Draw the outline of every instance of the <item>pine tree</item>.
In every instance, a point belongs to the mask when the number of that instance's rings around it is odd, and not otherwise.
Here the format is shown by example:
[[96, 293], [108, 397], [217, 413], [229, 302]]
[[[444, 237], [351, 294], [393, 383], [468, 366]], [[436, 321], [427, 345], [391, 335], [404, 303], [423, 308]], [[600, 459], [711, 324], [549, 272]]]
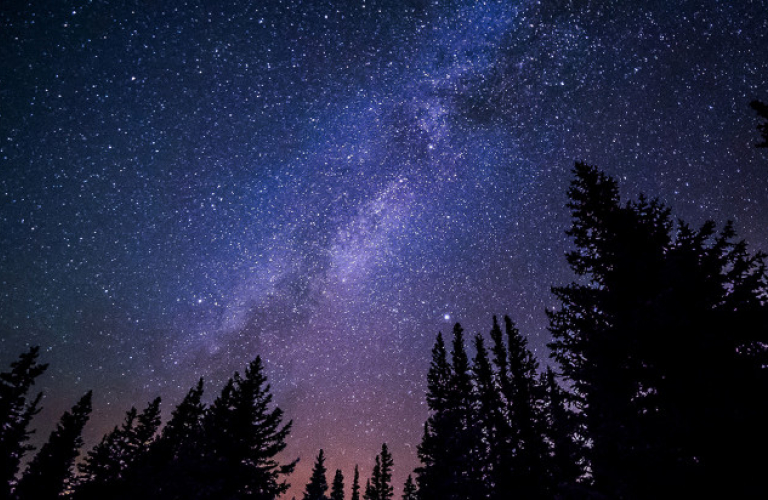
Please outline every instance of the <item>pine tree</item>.
[[321, 449], [318, 455], [313, 468], [309, 483], [306, 486], [303, 500], [328, 500], [325, 494], [328, 489], [326, 474], [325, 459], [323, 450]]
[[481, 432], [482, 438], [477, 441], [475, 451], [475, 462], [479, 465], [485, 491], [475, 491], [475, 498], [495, 498], [500, 497], [498, 487], [503, 476], [507, 474], [502, 467], [504, 463], [502, 455], [507, 446], [503, 440], [508, 434], [503, 401], [498, 387], [495, 381], [495, 377], [482, 336], [476, 334], [475, 341], [475, 347], [476, 355], [473, 361], [472, 372], [473, 373], [477, 422]]
[[377, 495], [376, 489], [372, 486], [371, 479], [367, 479], [366, 484], [365, 491], [363, 496], [364, 500], [378, 500]]
[[137, 487], [137, 475], [147, 459], [154, 436], [160, 424], [160, 397], [154, 400], [139, 414], [134, 406], [127, 413], [122, 427], [116, 428], [108, 434], [87, 455], [83, 463], [79, 465], [81, 475], [78, 480], [77, 497], [84, 500], [108, 496], [114, 498], [127, 494], [131, 487]]
[[337, 469], [335, 473], [330, 496], [330, 500], [344, 500], [344, 487], [343, 476], [341, 470]]
[[133, 406], [126, 414], [122, 427], [116, 427], [104, 436], [100, 442], [87, 454], [83, 462], [78, 465], [80, 475], [77, 481], [76, 498], [85, 500], [102, 498], [106, 496], [114, 496], [119, 489], [124, 478], [125, 469], [129, 459], [129, 447], [130, 437], [134, 430], [138, 411]]
[[263, 371], [261, 359], [257, 357], [246, 369], [244, 376], [237, 373], [227, 382], [220, 395], [208, 409], [204, 422], [205, 448], [202, 458], [206, 464], [210, 480], [206, 484], [206, 496], [212, 498], [225, 498], [232, 496], [243, 498], [273, 499], [285, 492], [289, 486], [282, 478], [293, 471], [296, 461], [281, 465], [275, 458], [286, 446], [285, 440], [290, 431], [291, 421], [282, 426], [283, 412], [278, 408], [270, 410], [273, 397]]
[[360, 494], [359, 473], [359, 469], [357, 465], [355, 465], [353, 480], [351, 495], [351, 500], [360, 500]]
[[578, 247], [567, 256], [572, 269], [583, 278], [577, 283], [553, 289], [562, 304], [560, 310], [550, 314], [553, 354], [573, 387], [584, 423], [584, 434], [591, 444], [587, 451], [594, 487], [604, 495], [616, 498], [645, 498], [659, 494], [696, 497], [713, 494], [744, 498], [759, 495], [755, 462], [742, 457], [753, 456], [768, 443], [767, 433], [757, 421], [768, 416], [764, 398], [749, 396], [766, 390], [766, 347], [765, 267], [762, 255], [749, 256], [744, 243], [736, 241], [730, 224], [716, 237], [713, 223], [709, 222], [696, 231], [681, 222], [674, 237], [669, 210], [656, 201], [641, 200], [620, 206], [615, 181], [591, 167], [578, 163], [569, 195], [574, 222], [569, 232]]
[[432, 413], [426, 423], [423, 438], [418, 450], [422, 466], [416, 470], [420, 496], [425, 500], [440, 499], [457, 499], [470, 497], [483, 489], [482, 467], [474, 461], [477, 441], [483, 437], [475, 413], [474, 394], [468, 359], [464, 345], [463, 330], [458, 323], [454, 326], [451, 359], [448, 365], [442, 335], [439, 335], [432, 353], [432, 362], [428, 376], [428, 389], [427, 400]]
[[[615, 182], [604, 174], [584, 164], [577, 163], [575, 170], [576, 177], [568, 191], [574, 223], [567, 233], [573, 237], [578, 249], [567, 254], [568, 262], [576, 274], [591, 279], [587, 284], [578, 283], [552, 289], [563, 305], [560, 310], [549, 314], [551, 331], [555, 340], [551, 345], [553, 356], [559, 363], [565, 376], [572, 381], [578, 403], [586, 418], [586, 428], [592, 443], [589, 456], [593, 479], [598, 490], [611, 497], [621, 498], [630, 494], [632, 479], [631, 451], [640, 445], [633, 440], [639, 435], [638, 422], [630, 403], [637, 390], [632, 374], [637, 370], [637, 357], [632, 351], [632, 339], [618, 332], [615, 326], [618, 301], [611, 298], [615, 288], [627, 289], [615, 271], [619, 260], [628, 261], [633, 250], [626, 233], [638, 229], [619, 205], [618, 187]], [[648, 272], [639, 265], [638, 272]]]
[[405, 483], [403, 491], [402, 500], [417, 500], [417, 493], [416, 486], [412, 478], [412, 475], [409, 474]]
[[447, 354], [442, 334], [439, 332], [432, 352], [432, 359], [427, 378], [428, 385], [427, 402], [432, 413], [425, 423], [422, 441], [418, 447], [418, 455], [422, 465], [416, 469], [417, 481], [421, 498], [425, 500], [448, 498], [450, 485], [448, 478], [448, 463], [447, 450], [449, 436], [452, 431], [448, 417], [448, 393], [452, 376], [451, 368], [447, 360]]
[[505, 316], [505, 329], [507, 337], [510, 383], [509, 417], [513, 433], [514, 447], [516, 451], [513, 459], [510, 477], [516, 492], [525, 498], [535, 499], [551, 497], [551, 492], [546, 491], [548, 486], [546, 465], [548, 462], [546, 445], [544, 441], [542, 420], [539, 414], [539, 388], [537, 384], [537, 374], [538, 364], [532, 353], [527, 347], [527, 340], [520, 333], [510, 318]]
[[134, 468], [130, 481], [130, 486], [125, 488], [121, 498], [141, 498], [145, 500], [172, 498], [192, 499], [197, 497], [203, 489], [199, 487], [202, 478], [207, 477], [207, 471], [201, 457], [204, 448], [202, 424], [206, 406], [201, 402], [203, 391], [203, 381], [201, 377], [196, 386], [192, 387], [180, 404], [172, 412], [171, 418], [157, 438], [149, 446], [149, 450], [141, 461]]
[[148, 404], [148, 405], [137, 418], [137, 423], [128, 437], [128, 442], [127, 444], [129, 449], [127, 454], [129, 458], [127, 465], [129, 467], [133, 463], [144, 458], [152, 445], [156, 434], [161, 422], [160, 413], [160, 409], [161, 397], [157, 398]]
[[391, 486], [392, 477], [393, 459], [385, 442], [382, 446], [380, 455], [376, 458], [376, 466], [378, 466], [378, 473], [374, 472], [374, 486], [376, 490], [376, 496], [377, 500], [391, 500], [394, 494], [392, 484]]
[[72, 467], [82, 445], [82, 431], [88, 420], [91, 412], [91, 402], [92, 394], [89, 390], [70, 411], [64, 413], [57, 426], [41, 449], [32, 460], [28, 466], [16, 489], [16, 495], [19, 500], [40, 500], [55, 499], [64, 493], [71, 484], [72, 474]]
[[370, 480], [371, 488], [370, 492], [368, 491], [368, 487], [366, 487], [366, 495], [368, 495], [368, 500], [383, 500], [380, 498], [381, 468], [381, 459], [380, 455], [375, 456], [375, 461]]
[[39, 347], [33, 347], [26, 353], [21, 354], [18, 360], [12, 363], [10, 372], [0, 372], [0, 498], [10, 498], [12, 488], [15, 483], [15, 477], [24, 454], [33, 449], [27, 442], [32, 432], [27, 429], [32, 418], [40, 411], [39, 404], [42, 397], [42, 392], [31, 400], [27, 401], [27, 395], [36, 378], [46, 371], [48, 364], [38, 364]]
[[555, 373], [549, 366], [542, 376], [542, 385], [545, 389], [545, 399], [544, 416], [546, 423], [546, 435], [551, 447], [549, 466], [550, 478], [551, 483], [549, 489], [555, 496], [570, 497], [569, 493], [576, 489], [578, 481], [583, 474], [583, 463], [584, 449], [579, 437], [580, 432], [578, 416], [570, 408], [571, 395], [561, 388], [557, 382]]
[[152, 446], [152, 452], [158, 462], [168, 462], [181, 459], [190, 455], [190, 449], [201, 447], [202, 425], [205, 407], [201, 400], [203, 393], [203, 381], [201, 377], [196, 386], [191, 388], [183, 400], [174, 410], [168, 423], [163, 429], [159, 438]]

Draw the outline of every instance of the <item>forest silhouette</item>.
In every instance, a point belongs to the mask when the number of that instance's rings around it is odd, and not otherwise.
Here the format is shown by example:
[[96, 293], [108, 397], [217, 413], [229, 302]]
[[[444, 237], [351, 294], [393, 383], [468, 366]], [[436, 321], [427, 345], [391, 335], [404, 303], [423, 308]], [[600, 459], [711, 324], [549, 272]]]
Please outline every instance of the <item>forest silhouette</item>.
[[[417, 453], [421, 464], [404, 482], [402, 500], [730, 498], [764, 498], [765, 451], [768, 447], [768, 281], [764, 253], [751, 254], [729, 222], [720, 229], [710, 221], [697, 228], [673, 219], [670, 208], [643, 197], [622, 204], [617, 181], [596, 168], [580, 162], [575, 165], [568, 195], [572, 221], [567, 233], [575, 245], [566, 258], [577, 279], [551, 289], [560, 306], [548, 312], [553, 366], [542, 369], [511, 317], [493, 318], [489, 335], [466, 339], [458, 322], [447, 340], [438, 332], [431, 354], [426, 399], [430, 412]], [[92, 410], [90, 390], [64, 414], [44, 445], [22, 466], [34, 448], [28, 442], [42, 396], [31, 391], [35, 381], [48, 367], [39, 361], [39, 347], [32, 347], [0, 374], [0, 499], [43, 500], [64, 497], [75, 499], [274, 499], [286, 493], [297, 460], [284, 462], [281, 457], [292, 427], [274, 401], [260, 357], [230, 378], [210, 405], [202, 403], [204, 386], [202, 377], [175, 408], [168, 422], [161, 427], [160, 398], [126, 412], [125, 419], [80, 459], [83, 431]], [[394, 497], [392, 456], [384, 443], [364, 487], [356, 466], [351, 484], [351, 500], [389, 500]], [[303, 500], [345, 500], [345, 476], [336, 469], [329, 488], [324, 450], [319, 450]], [[768, 147], [768, 106], [756, 101], [750, 104], [761, 119], [759, 147]]]

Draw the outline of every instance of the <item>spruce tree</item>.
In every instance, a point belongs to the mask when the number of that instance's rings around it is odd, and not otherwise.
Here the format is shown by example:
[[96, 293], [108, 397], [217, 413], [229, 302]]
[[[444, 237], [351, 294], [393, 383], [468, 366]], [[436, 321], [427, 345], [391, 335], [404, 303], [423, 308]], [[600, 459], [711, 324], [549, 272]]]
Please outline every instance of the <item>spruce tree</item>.
[[343, 476], [341, 470], [337, 469], [335, 473], [330, 496], [330, 500], [344, 500], [344, 487]]
[[366, 482], [365, 491], [363, 496], [364, 500], [378, 500], [376, 490], [372, 485], [370, 477]]
[[355, 465], [351, 495], [351, 500], [360, 500], [360, 494], [359, 473], [359, 469], [357, 465]]
[[409, 474], [405, 483], [403, 491], [402, 500], [417, 500], [417, 493], [416, 486], [412, 478], [412, 475]]
[[99, 498], [107, 496], [114, 498], [127, 495], [131, 488], [138, 487], [137, 478], [147, 459], [153, 439], [160, 424], [160, 399], [159, 397], [149, 403], [145, 409], [139, 414], [134, 406], [127, 413], [122, 427], [116, 428], [108, 434], [87, 455], [84, 461], [79, 466], [81, 474], [78, 480], [79, 485], [77, 489], [78, 498], [85, 499]]
[[161, 435], [152, 446], [152, 452], [157, 462], [168, 462], [182, 459], [187, 457], [191, 454], [190, 450], [201, 446], [202, 428], [202, 423], [205, 410], [205, 406], [201, 401], [203, 393], [203, 381], [201, 377], [196, 386], [191, 388], [183, 400], [173, 411], [170, 419], [162, 431]]
[[583, 473], [583, 459], [584, 453], [583, 444], [579, 438], [580, 432], [578, 416], [571, 410], [571, 395], [557, 383], [555, 372], [548, 366], [542, 377], [542, 385], [545, 389], [545, 398], [544, 415], [547, 440], [550, 444], [550, 460], [547, 468], [550, 474], [550, 483], [549, 490], [556, 496], [568, 497], [570, 492], [574, 491], [577, 487], [578, 482]]
[[122, 427], [116, 427], [104, 436], [100, 442], [88, 453], [83, 461], [78, 466], [81, 475], [77, 478], [76, 498], [80, 500], [97, 499], [115, 495], [120, 489], [123, 482], [125, 470], [130, 460], [129, 451], [131, 447], [130, 442], [136, 424], [137, 410], [133, 406], [126, 414]]
[[326, 474], [325, 459], [323, 450], [321, 449], [316, 459], [309, 482], [306, 486], [303, 500], [328, 500], [325, 494], [328, 489]]
[[11, 492], [20, 463], [25, 453], [34, 449], [26, 443], [33, 432], [27, 429], [32, 418], [40, 411], [39, 404], [42, 397], [42, 393], [31, 399], [27, 400], [27, 395], [36, 378], [46, 371], [48, 364], [38, 364], [39, 347], [31, 347], [28, 352], [21, 354], [18, 360], [12, 363], [10, 371], [0, 373], [0, 498], [11, 498]]
[[380, 455], [375, 456], [375, 461], [370, 480], [371, 489], [369, 493], [367, 486], [366, 489], [366, 494], [369, 498], [369, 500], [383, 500], [380, 498], [381, 468], [381, 459]]
[[16, 497], [20, 500], [42, 500], [55, 499], [64, 493], [71, 484], [72, 476], [72, 467], [82, 445], [82, 431], [90, 416], [92, 394], [89, 390], [70, 411], [64, 413], [48, 440], [42, 447], [29, 464], [15, 491]]
[[749, 255], [743, 242], [738, 242], [730, 224], [717, 236], [714, 223], [708, 222], [696, 231], [681, 222], [673, 235], [670, 211], [658, 202], [643, 199], [620, 206], [616, 182], [593, 167], [578, 163], [569, 195], [574, 222], [569, 232], [578, 248], [567, 255], [572, 269], [582, 277], [577, 283], [553, 289], [562, 306], [550, 316], [554, 355], [573, 387], [584, 423], [585, 438], [589, 439], [588, 458], [595, 489], [603, 495], [618, 498], [645, 498], [662, 494], [694, 497], [712, 494], [746, 498], [760, 494], [755, 461], [744, 457], [753, 456], [768, 443], [765, 429], [757, 422], [768, 415], [764, 399], [749, 396], [766, 390], [766, 348], [765, 266], [762, 255]]
[[536, 499], [546, 498], [552, 495], [547, 490], [547, 473], [548, 454], [543, 434], [544, 432], [542, 419], [539, 413], [540, 400], [537, 376], [538, 363], [527, 345], [527, 339], [522, 336], [511, 319], [505, 315], [504, 321], [507, 338], [510, 382], [509, 416], [513, 434], [515, 452], [512, 464], [510, 479], [517, 493], [525, 498]]
[[270, 409], [273, 397], [263, 371], [262, 360], [258, 357], [246, 367], [244, 377], [237, 373], [227, 382], [220, 395], [209, 408], [204, 419], [205, 448], [201, 458], [205, 463], [209, 475], [206, 490], [209, 498], [225, 498], [232, 496], [244, 498], [273, 499], [285, 492], [289, 486], [283, 478], [294, 470], [296, 461], [286, 464], [279, 463], [275, 458], [286, 446], [285, 440], [291, 430], [291, 421], [282, 426], [283, 412], [278, 408]]
[[374, 471], [374, 486], [376, 490], [376, 496], [377, 500], [391, 500], [394, 494], [391, 482], [392, 478], [393, 459], [385, 442], [382, 446], [380, 455], [377, 457], [376, 464], [378, 467], [378, 472]]
[[498, 487], [504, 476], [508, 474], [503, 468], [504, 462], [502, 456], [508, 445], [503, 441], [508, 435], [508, 425], [505, 417], [504, 404], [498, 387], [495, 380], [495, 375], [488, 357], [488, 353], [482, 335], [476, 335], [474, 344], [476, 353], [472, 368], [474, 383], [477, 422], [482, 436], [476, 443], [474, 460], [480, 468], [484, 491], [479, 491], [475, 493], [476, 498], [489, 498], [493, 499], [501, 496]]
[[468, 358], [465, 348], [461, 324], [454, 325], [450, 365], [448, 362], [442, 337], [440, 333], [432, 352], [432, 362], [428, 376], [428, 389], [427, 400], [432, 413], [426, 423], [423, 438], [418, 450], [422, 465], [416, 470], [420, 496], [425, 500], [438, 499], [468, 498], [483, 489], [482, 466], [475, 461], [475, 453], [478, 440], [482, 439], [481, 430], [475, 412], [475, 401]]
[[425, 423], [423, 437], [418, 449], [418, 455], [422, 465], [416, 469], [417, 481], [421, 498], [425, 500], [448, 498], [450, 485], [448, 478], [448, 469], [449, 465], [447, 453], [448, 441], [453, 430], [448, 419], [448, 396], [452, 374], [442, 334], [438, 333], [432, 352], [432, 359], [427, 377], [427, 401], [431, 414]]
[[123, 498], [141, 498], [147, 500], [158, 498], [182, 498], [189, 499], [196, 498], [203, 489], [199, 486], [201, 479], [207, 476], [206, 468], [201, 458], [204, 447], [202, 422], [206, 407], [201, 401], [203, 390], [203, 381], [201, 377], [196, 386], [192, 387], [180, 404], [173, 411], [170, 419], [158, 437], [149, 446], [149, 450], [141, 461], [135, 466], [130, 481], [132, 485], [124, 490]]

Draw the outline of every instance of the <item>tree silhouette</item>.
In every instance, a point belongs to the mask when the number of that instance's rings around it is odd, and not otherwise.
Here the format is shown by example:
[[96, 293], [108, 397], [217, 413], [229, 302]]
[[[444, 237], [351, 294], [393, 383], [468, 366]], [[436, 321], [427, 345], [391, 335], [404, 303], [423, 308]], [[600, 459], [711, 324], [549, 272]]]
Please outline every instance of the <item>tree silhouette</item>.
[[205, 412], [205, 406], [201, 401], [203, 393], [203, 380], [201, 377], [196, 386], [191, 388], [183, 400], [174, 410], [169, 421], [163, 429], [159, 437], [151, 446], [152, 461], [156, 464], [170, 463], [189, 459], [194, 453], [195, 448], [199, 451], [202, 445], [201, 441], [203, 430], [203, 419]]
[[0, 372], [0, 498], [11, 498], [11, 490], [15, 482], [15, 478], [21, 460], [25, 453], [33, 449], [27, 442], [32, 432], [27, 429], [32, 418], [40, 411], [39, 404], [42, 397], [42, 392], [28, 402], [27, 395], [36, 378], [47, 369], [48, 364], [38, 364], [39, 347], [31, 347], [28, 352], [21, 354], [18, 360], [12, 363], [10, 372]]
[[303, 500], [328, 500], [325, 494], [328, 489], [328, 485], [326, 477], [326, 468], [324, 464], [325, 460], [323, 449], [321, 449], [316, 459], [309, 482], [306, 486]]
[[204, 421], [205, 447], [203, 457], [208, 474], [202, 498], [246, 498], [273, 499], [285, 492], [289, 486], [282, 478], [294, 470], [296, 461], [281, 465], [275, 458], [286, 446], [285, 440], [290, 431], [291, 421], [282, 426], [283, 411], [278, 408], [270, 410], [273, 397], [263, 371], [262, 360], [258, 357], [246, 367], [244, 377], [237, 373], [227, 383], [206, 414]]
[[351, 500], [360, 500], [360, 494], [359, 473], [359, 469], [357, 465], [355, 465], [353, 480], [351, 495]]
[[79, 466], [81, 474], [78, 480], [77, 499], [85, 499], [109, 497], [115, 498], [126, 494], [132, 488], [137, 488], [137, 468], [141, 468], [149, 453], [153, 438], [160, 424], [160, 398], [158, 397], [147, 405], [140, 415], [133, 406], [127, 413], [122, 427], [116, 427], [101, 440], [87, 455], [85, 459]]
[[64, 413], [57, 426], [41, 449], [30, 462], [16, 489], [15, 494], [19, 500], [39, 500], [56, 499], [70, 486], [72, 477], [72, 467], [82, 445], [82, 431], [90, 416], [92, 394], [89, 390], [70, 411]]
[[376, 458], [376, 466], [374, 467], [373, 482], [376, 493], [376, 500], [391, 500], [393, 496], [392, 477], [393, 459], [385, 442], [382, 446], [380, 454]]
[[493, 499], [501, 496], [500, 486], [503, 478], [508, 473], [504, 468], [508, 462], [504, 460], [502, 455], [508, 448], [507, 438], [509, 434], [507, 421], [505, 415], [505, 404], [501, 396], [482, 336], [478, 334], [475, 338], [475, 347], [476, 355], [473, 361], [473, 372], [476, 408], [475, 413], [483, 437], [477, 441], [475, 452], [475, 459], [481, 474], [484, 479], [484, 492], [476, 491], [477, 498], [486, 496]]
[[578, 163], [569, 194], [573, 223], [569, 232], [578, 248], [568, 254], [568, 262], [581, 280], [553, 290], [562, 307], [550, 315], [553, 355], [572, 384], [590, 445], [587, 455], [596, 491], [613, 498], [646, 498], [659, 495], [753, 497], [759, 492], [755, 462], [747, 458], [766, 446], [766, 429], [757, 422], [767, 416], [764, 399], [753, 396], [766, 391], [766, 346], [765, 268], [762, 255], [749, 256], [744, 242], [737, 242], [730, 224], [716, 237], [713, 223], [709, 222], [696, 231], [681, 222], [674, 234], [669, 210], [658, 202], [643, 199], [620, 206], [616, 181], [592, 167]]
[[344, 487], [343, 476], [341, 470], [337, 469], [335, 473], [330, 496], [330, 500], [344, 500]]
[[482, 430], [475, 413], [476, 405], [472, 380], [461, 325], [457, 323], [454, 327], [451, 357], [451, 364], [448, 363], [443, 340], [440, 333], [432, 352], [432, 362], [428, 375], [428, 385], [427, 402], [432, 413], [426, 423], [423, 439], [417, 451], [422, 464], [416, 471], [420, 497], [424, 499], [437, 499], [468, 498], [484, 489], [483, 464], [475, 462], [478, 442], [482, 437]]
[[557, 383], [555, 372], [548, 366], [542, 377], [542, 385], [545, 390], [545, 406], [543, 411], [545, 422], [546, 436], [551, 448], [548, 469], [551, 475], [549, 491], [562, 497], [568, 497], [573, 491], [576, 484], [584, 473], [583, 467], [584, 447], [579, 437], [581, 433], [578, 417], [571, 409], [571, 395]]
[[549, 497], [547, 474], [548, 454], [543, 435], [544, 431], [539, 413], [539, 388], [537, 384], [537, 375], [538, 363], [527, 346], [527, 340], [520, 333], [510, 318], [505, 316], [505, 331], [507, 336], [508, 362], [510, 380], [505, 385], [509, 387], [509, 413], [510, 423], [513, 433], [513, 446], [515, 452], [509, 477], [515, 491], [523, 497], [532, 499]]
[[417, 500], [416, 487], [411, 475], [409, 474], [405, 483], [403, 491], [402, 500]]
[[[197, 385], [190, 390], [182, 401], [173, 411], [170, 420], [156, 438], [146, 441], [148, 449], [135, 460], [128, 471], [126, 480], [114, 498], [142, 498], [146, 500], [157, 498], [196, 498], [202, 489], [200, 485], [201, 479], [206, 477], [207, 473], [201, 458], [204, 448], [202, 422], [205, 406], [201, 401], [204, 380], [200, 379]], [[146, 430], [135, 433], [147, 436], [150, 428], [159, 422], [158, 414], [145, 410], [143, 420], [147, 421]]]
[[427, 377], [427, 401], [431, 414], [425, 424], [422, 441], [418, 447], [418, 455], [422, 465], [416, 469], [417, 479], [420, 495], [423, 500], [449, 498], [448, 458], [447, 454], [448, 440], [452, 430], [447, 417], [448, 409], [448, 394], [451, 377], [451, 368], [447, 360], [447, 354], [442, 334], [439, 332], [432, 352], [432, 358]]
[[378, 500], [376, 488], [372, 485], [370, 477], [366, 482], [366, 484], [363, 498], [366, 500]]

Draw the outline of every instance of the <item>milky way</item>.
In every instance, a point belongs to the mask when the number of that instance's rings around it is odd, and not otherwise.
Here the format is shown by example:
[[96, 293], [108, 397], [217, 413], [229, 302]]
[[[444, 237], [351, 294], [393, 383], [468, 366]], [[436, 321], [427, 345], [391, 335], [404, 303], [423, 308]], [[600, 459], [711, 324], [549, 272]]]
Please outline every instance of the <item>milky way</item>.
[[555, 305], [548, 288], [572, 280], [562, 255], [568, 247], [565, 191], [574, 159], [598, 165], [620, 181], [625, 198], [641, 192], [658, 197], [690, 223], [731, 220], [754, 249], [768, 250], [768, 159], [752, 145], [759, 140], [749, 100], [768, 100], [768, 6], [765, 1], [602, 2], [557, 0], [486, 2], [300, 2], [85, 2], [2, 2], [0, 22], [0, 355], [4, 367], [28, 345], [40, 345], [51, 368], [41, 380], [45, 409], [36, 422], [40, 438], [48, 433], [58, 415], [88, 389], [94, 389], [94, 416], [85, 435], [90, 446], [131, 407], [163, 395], [166, 414], [202, 374], [211, 399], [226, 378], [258, 354], [264, 358], [277, 403], [295, 423], [286, 456], [302, 456], [292, 492], [299, 494], [318, 448], [325, 448], [329, 469], [341, 468], [349, 478], [356, 463], [366, 477], [382, 441], [391, 444], [398, 487], [416, 464], [416, 449], [427, 412], [423, 396], [430, 349], [437, 332], [459, 320], [471, 333], [489, 330], [492, 314], [508, 314], [516, 320], [543, 362], [547, 362], [546, 308]]

